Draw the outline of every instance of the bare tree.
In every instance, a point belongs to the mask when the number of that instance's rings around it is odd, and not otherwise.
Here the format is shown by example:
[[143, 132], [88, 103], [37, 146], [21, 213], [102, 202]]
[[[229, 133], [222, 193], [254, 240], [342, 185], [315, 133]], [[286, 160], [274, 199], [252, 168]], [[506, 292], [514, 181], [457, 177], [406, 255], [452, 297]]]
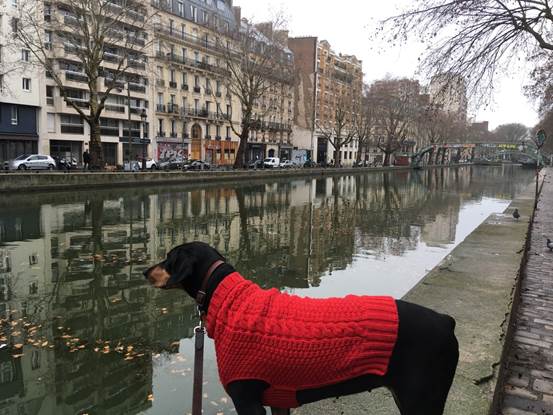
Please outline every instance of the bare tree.
[[460, 75], [468, 81], [470, 94], [485, 100], [492, 88], [497, 71], [508, 67], [511, 60], [523, 54], [530, 59], [537, 49], [549, 51], [553, 50], [552, 30], [553, 26], [553, 16], [550, 0], [520, 0], [514, 1], [492, 0], [416, 0], [410, 9], [398, 15], [385, 20], [381, 31], [387, 39], [394, 43], [417, 34], [422, 42], [428, 45], [422, 64], [422, 69], [430, 75], [439, 74], [451, 74], [451, 82]]
[[375, 103], [371, 96], [367, 94], [367, 95], [361, 98], [361, 108], [357, 118], [355, 118], [354, 123], [355, 132], [358, 142], [358, 148], [356, 160], [358, 166], [361, 162], [362, 154], [366, 154], [370, 146], [374, 128], [376, 124], [376, 112]]
[[323, 138], [334, 147], [334, 162], [335, 166], [341, 166], [341, 149], [352, 142], [357, 136], [357, 129], [362, 121], [358, 121], [358, 117], [351, 103], [347, 98], [342, 98], [335, 108], [334, 118], [328, 118], [322, 121], [318, 121], [316, 125], [319, 136]]
[[246, 150], [247, 142], [251, 132], [258, 130], [264, 131], [270, 129], [271, 125], [265, 118], [271, 114], [281, 114], [283, 109], [283, 100], [286, 88], [293, 83], [293, 62], [281, 41], [283, 21], [278, 19], [272, 22], [256, 26], [243, 18], [237, 34], [224, 45], [224, 60], [228, 70], [227, 87], [230, 93], [239, 100], [241, 108], [241, 124], [237, 126], [231, 123], [232, 130], [240, 139], [234, 167], [243, 168], [246, 164]]
[[419, 91], [419, 86], [416, 81], [389, 79], [377, 82], [370, 87], [369, 93], [373, 95], [376, 109], [376, 129], [375, 133], [376, 145], [385, 155], [383, 165], [390, 166], [391, 155], [401, 149], [405, 141], [413, 132], [415, 125], [420, 98]]
[[[146, 33], [151, 17], [148, 13], [148, 7], [136, 0], [66, 0], [51, 4], [35, 0], [19, 0], [19, 16], [13, 18], [11, 23], [14, 34], [14, 45], [29, 50], [37, 64], [46, 72], [47, 77], [53, 80], [65, 102], [90, 125], [90, 151], [92, 159], [91, 167], [103, 168], [103, 156], [100, 133], [100, 117], [114, 88], [121, 89], [124, 83], [133, 80], [138, 81], [140, 77], [135, 70], [146, 70], [145, 51], [148, 43]], [[71, 98], [69, 82], [86, 83], [88, 95], [86, 104]]]
[[517, 123], [510, 123], [501, 125], [496, 128], [493, 133], [496, 139], [503, 142], [508, 143], [520, 143], [524, 139], [529, 136], [529, 129], [525, 125]]

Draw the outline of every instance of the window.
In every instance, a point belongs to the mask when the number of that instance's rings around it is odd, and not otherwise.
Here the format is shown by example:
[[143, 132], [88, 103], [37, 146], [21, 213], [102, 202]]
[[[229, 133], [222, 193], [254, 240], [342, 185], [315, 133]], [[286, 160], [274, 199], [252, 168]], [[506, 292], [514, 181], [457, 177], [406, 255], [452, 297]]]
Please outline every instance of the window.
[[198, 51], [195, 51], [194, 54], [194, 58], [196, 63], [200, 63], [200, 56]]
[[29, 62], [30, 58], [30, 51], [26, 49], [22, 49], [21, 52], [21, 60], [25, 62]]
[[158, 135], [162, 137], [163, 135], [164, 137], [163, 126], [163, 119], [158, 119]]
[[183, 72], [182, 75], [182, 83], [183, 85], [187, 85], [187, 73]]
[[170, 19], [169, 22], [169, 28], [170, 34], [172, 34], [174, 29], [174, 20]]
[[12, 5], [13, 7], [17, 7], [18, 5], [18, 1], [16, 0], [12, 0]]
[[226, 138], [229, 139], [231, 138], [231, 128], [227, 126], [226, 129]]
[[4, 46], [0, 45], [0, 64], [3, 60], [3, 47]]
[[176, 77], [175, 70], [171, 69], [170, 72], [170, 81], [172, 82], [176, 82]]
[[11, 108], [11, 125], [18, 125], [18, 107], [14, 105], [12, 105]]
[[31, 79], [29, 78], [22, 78], [22, 89], [25, 91], [30, 91], [31, 89]]
[[206, 11], [202, 11], [203, 23], [207, 24], [209, 21], [209, 16], [207, 12]]
[[195, 22], [197, 22], [197, 8], [195, 6], [191, 6], [191, 19]]
[[3, 90], [4, 86], [3, 87], [4, 83], [4, 75], [2, 74], [0, 74], [0, 93]]
[[200, 87], [200, 78], [199, 76], [195, 76], [195, 85], [194, 83], [195, 87]]
[[55, 114], [51, 113], [47, 113], [47, 124], [48, 132], [51, 133], [55, 133]]
[[157, 66], [156, 71], [157, 69], [157, 73], [156, 74], [158, 79], [162, 80], [163, 78], [163, 67], [159, 66]]

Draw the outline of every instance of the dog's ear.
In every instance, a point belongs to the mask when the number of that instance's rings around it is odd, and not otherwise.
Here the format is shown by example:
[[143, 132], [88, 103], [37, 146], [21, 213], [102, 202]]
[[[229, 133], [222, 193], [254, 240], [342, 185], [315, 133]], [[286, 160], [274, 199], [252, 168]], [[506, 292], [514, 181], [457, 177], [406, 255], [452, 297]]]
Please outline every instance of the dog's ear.
[[182, 287], [186, 281], [192, 277], [192, 276], [197, 259], [195, 255], [188, 250], [182, 248], [173, 251], [167, 256], [166, 269], [171, 276], [167, 283], [165, 288], [169, 288]]

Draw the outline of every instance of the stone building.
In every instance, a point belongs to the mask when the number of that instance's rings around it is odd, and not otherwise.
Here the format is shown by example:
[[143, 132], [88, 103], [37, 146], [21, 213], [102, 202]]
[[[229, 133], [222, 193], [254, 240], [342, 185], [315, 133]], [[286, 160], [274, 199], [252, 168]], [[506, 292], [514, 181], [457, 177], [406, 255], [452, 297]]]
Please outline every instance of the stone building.
[[462, 76], [453, 74], [441, 74], [433, 76], [429, 85], [429, 92], [431, 101], [434, 105], [438, 105], [442, 110], [448, 114], [456, 117], [458, 121], [467, 122], [467, 109], [468, 103], [466, 82]]
[[13, 38], [12, 25], [17, 17], [17, 2], [5, 1], [0, 4], [0, 163], [23, 154], [36, 153], [38, 146], [38, 120], [40, 101], [39, 95], [40, 87], [40, 80], [37, 75], [37, 71], [32, 65], [32, 57], [27, 49], [8, 46]]
[[152, 107], [156, 151], [154, 155], [156, 159], [165, 159], [180, 155], [188, 158], [199, 159], [216, 164], [233, 164], [238, 144], [230, 123], [240, 124], [239, 102], [227, 91], [225, 79], [229, 75], [225, 64], [224, 53], [238, 27], [233, 13], [231, 0], [208, 2], [173, 0], [156, 0], [151, 3], [156, 11], [154, 27], [154, 78], [150, 90], [150, 99], [154, 103]]
[[[294, 121], [298, 130], [298, 138], [306, 142], [310, 140], [310, 149], [313, 153], [311, 158], [320, 163], [328, 163], [333, 159], [334, 149], [326, 138], [322, 137], [320, 126], [326, 122], [332, 122], [335, 116], [336, 109], [340, 106], [346, 106], [349, 112], [355, 112], [360, 103], [363, 89], [363, 81], [362, 62], [354, 56], [339, 54], [333, 51], [329, 43], [324, 40], [319, 41], [317, 37], [303, 37], [289, 39], [289, 46], [295, 56], [298, 79], [296, 90], [296, 108]], [[355, 140], [340, 150], [342, 163], [349, 166], [355, 161], [357, 153], [357, 141]]]

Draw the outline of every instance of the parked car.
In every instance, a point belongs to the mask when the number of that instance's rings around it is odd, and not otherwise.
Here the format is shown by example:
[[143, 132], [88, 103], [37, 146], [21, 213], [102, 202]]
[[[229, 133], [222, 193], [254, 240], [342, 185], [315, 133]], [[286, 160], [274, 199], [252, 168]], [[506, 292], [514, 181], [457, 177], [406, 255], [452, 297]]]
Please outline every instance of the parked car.
[[188, 163], [185, 163], [183, 167], [184, 170], [210, 170], [212, 166], [208, 163], [204, 161], [200, 160], [193, 160]]
[[47, 155], [33, 154], [26, 154], [18, 157], [13, 160], [8, 161], [4, 163], [4, 170], [54, 170], [57, 166], [55, 161], [52, 157]]
[[294, 168], [298, 166], [291, 160], [285, 160], [281, 162], [279, 166], [281, 168]]
[[256, 160], [252, 162], [247, 166], [251, 169], [260, 169], [264, 168], [264, 160]]
[[175, 158], [169, 159], [161, 161], [158, 164], [159, 169], [164, 170], [181, 170], [187, 161], [188, 160], [181, 157], [177, 157]]
[[304, 168], [313, 168], [318, 167], [317, 163], [311, 160], [306, 160], [303, 165]]
[[[129, 163], [125, 163], [124, 170], [127, 171], [138, 171], [142, 170], [142, 159], [138, 159], [140, 160], [134, 160]], [[146, 162], [146, 169], [149, 170], [156, 170], [158, 169], [158, 165], [156, 161], [152, 159], [147, 159]]]
[[266, 168], [275, 168], [279, 167], [280, 163], [280, 159], [276, 157], [271, 157], [267, 158], [263, 161], [265, 169]]

